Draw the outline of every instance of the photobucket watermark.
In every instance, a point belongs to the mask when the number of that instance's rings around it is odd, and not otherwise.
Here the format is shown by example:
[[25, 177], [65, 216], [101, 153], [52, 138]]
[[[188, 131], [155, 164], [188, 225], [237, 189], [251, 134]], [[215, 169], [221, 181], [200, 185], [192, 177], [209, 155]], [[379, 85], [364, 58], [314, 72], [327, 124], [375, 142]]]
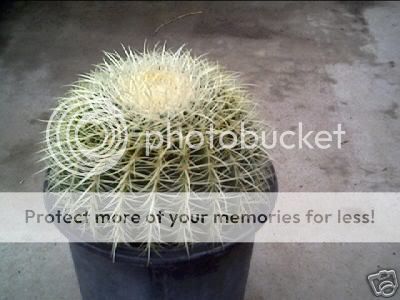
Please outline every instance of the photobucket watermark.
[[[99, 99], [88, 106], [78, 102], [73, 105], [68, 105], [68, 109], [61, 107], [55, 110], [49, 120], [46, 131], [47, 155], [52, 162], [67, 172], [82, 176], [99, 175], [115, 166], [126, 153], [132, 129], [136, 132], [140, 128], [128, 128], [128, 122], [119, 108], [103, 99]], [[253, 130], [253, 125], [243, 122], [236, 124], [204, 124], [202, 128], [197, 130], [181, 129], [168, 123], [158, 131], [148, 131], [140, 132], [141, 142], [144, 136], [145, 155], [150, 156], [155, 151], [169, 149], [177, 149], [181, 150], [185, 148], [197, 150], [215, 149], [219, 150], [228, 149], [248, 149], [261, 148], [268, 150], [278, 147], [289, 150], [296, 149], [325, 149], [334, 148], [341, 149], [345, 132], [340, 123], [331, 131], [325, 130], [319, 131], [307, 130], [301, 121], [294, 130], [288, 130], [280, 132], [276, 130]]]
[[236, 148], [247, 149], [253, 149], [258, 147], [262, 147], [266, 150], [270, 150], [276, 147], [281, 147], [287, 150], [298, 149], [321, 149], [323, 150], [335, 147], [341, 149], [343, 142], [343, 137], [346, 133], [342, 128], [342, 124], [338, 123], [337, 128], [331, 131], [325, 130], [320, 131], [310, 130], [305, 130], [302, 122], [299, 122], [296, 130], [288, 130], [280, 132], [276, 130], [266, 130], [256, 131], [246, 129], [246, 124], [242, 122], [240, 125], [240, 132], [235, 132], [231, 130], [216, 130], [212, 123], [206, 131], [190, 130], [185, 133], [181, 130], [176, 129], [172, 130], [168, 122], [166, 132], [154, 131], [146, 131], [146, 155], [150, 155], [151, 151], [168, 148], [179, 147], [179, 149], [187, 148], [197, 150], [206, 145], [211, 149], [215, 148], [222, 149], [232, 149]]

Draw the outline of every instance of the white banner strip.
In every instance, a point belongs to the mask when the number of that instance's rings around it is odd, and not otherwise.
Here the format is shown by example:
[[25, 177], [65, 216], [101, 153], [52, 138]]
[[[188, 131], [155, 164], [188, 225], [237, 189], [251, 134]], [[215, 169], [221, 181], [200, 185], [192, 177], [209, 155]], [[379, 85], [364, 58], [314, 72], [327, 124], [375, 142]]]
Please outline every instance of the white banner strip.
[[280, 193], [276, 194], [258, 193], [213, 194], [84, 194], [6, 193], [0, 193], [0, 242], [40, 243], [45, 242], [127, 242], [131, 243], [164, 242], [262, 242], [343, 242], [347, 243], [360, 242], [400, 242], [400, 193]]

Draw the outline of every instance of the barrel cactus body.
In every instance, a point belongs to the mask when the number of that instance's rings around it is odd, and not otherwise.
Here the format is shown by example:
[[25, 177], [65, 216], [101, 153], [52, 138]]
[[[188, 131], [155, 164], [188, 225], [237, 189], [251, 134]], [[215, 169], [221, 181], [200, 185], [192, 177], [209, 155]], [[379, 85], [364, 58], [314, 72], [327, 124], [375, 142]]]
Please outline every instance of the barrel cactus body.
[[[226, 71], [218, 65], [200, 57], [195, 57], [187, 50], [181, 48], [175, 52], [157, 47], [152, 50], [137, 52], [124, 48], [124, 54], [105, 53], [106, 59], [89, 73], [82, 76], [59, 101], [49, 121], [46, 132], [46, 157], [48, 176], [48, 192], [113, 193], [181, 193], [190, 192], [203, 193], [258, 192], [268, 191], [271, 177], [270, 159], [261, 143], [253, 143], [256, 136], [264, 129], [256, 117], [255, 106], [245, 88], [238, 81], [237, 75]], [[137, 203], [124, 207], [118, 197], [112, 197], [112, 215], [132, 210], [133, 205], [152, 213], [157, 209], [154, 201], [144, 200], [145, 204]], [[93, 210], [96, 206], [80, 198], [63, 202], [64, 211], [74, 211], [80, 209]], [[146, 244], [159, 240], [160, 224], [151, 224], [152, 229], [143, 228]], [[113, 228], [112, 240], [117, 244], [127, 232], [126, 228]], [[182, 228], [184, 239], [191, 234], [191, 226]], [[187, 212], [191, 211], [190, 202], [183, 205]]]
[[[239, 192], [263, 191], [267, 183], [269, 158], [263, 147], [259, 143], [253, 147], [242, 147], [249, 140], [239, 140], [242, 130], [259, 132], [260, 127], [254, 112], [254, 105], [246, 91], [237, 81], [237, 77], [205, 59], [191, 56], [190, 52], [182, 48], [175, 52], [167, 51], [163, 47], [138, 53], [126, 48], [124, 55], [106, 53], [106, 60], [91, 72], [82, 76], [71, 88], [65, 97], [61, 98], [49, 122], [46, 134], [47, 141], [46, 156], [49, 171], [49, 191], [132, 192]], [[235, 145], [232, 132], [239, 138]], [[221, 148], [221, 141], [227, 146]]]

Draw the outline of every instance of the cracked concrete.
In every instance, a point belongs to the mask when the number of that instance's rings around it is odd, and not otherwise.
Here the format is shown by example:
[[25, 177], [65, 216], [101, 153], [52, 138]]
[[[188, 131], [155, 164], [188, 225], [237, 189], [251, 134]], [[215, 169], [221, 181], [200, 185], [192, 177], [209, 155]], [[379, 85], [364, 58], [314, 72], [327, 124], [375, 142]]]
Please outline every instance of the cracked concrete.
[[[66, 89], [65, 85], [74, 81], [76, 74], [84, 72], [101, 60], [101, 50], [121, 49], [120, 43], [141, 49], [146, 38], [149, 44], [166, 40], [169, 46], [175, 48], [185, 43], [196, 54], [208, 53], [208, 57], [234, 71], [241, 72], [243, 81], [256, 85], [250, 87], [264, 120], [279, 131], [296, 129], [298, 122], [303, 122], [306, 130], [333, 130], [341, 122], [347, 133], [341, 150], [294, 150], [274, 149], [272, 153], [278, 174], [281, 191], [328, 192], [361, 191], [397, 192], [400, 188], [400, 99], [400, 18], [400, 4], [391, 2], [346, 3], [342, 2], [304, 3], [293, 2], [175, 3], [20, 3], [2, 8], [0, 28], [0, 130], [2, 145], [0, 152], [0, 192], [42, 191], [43, 175], [31, 176], [41, 167], [34, 164], [40, 135], [45, 126], [39, 119], [48, 119], [50, 109]], [[246, 295], [246, 299], [374, 299], [366, 281], [366, 276], [380, 268], [394, 268], [399, 272], [399, 244], [258, 244], [255, 248]], [[0, 299], [76, 299], [80, 297], [67, 244], [0, 244]], [[154, 31], [158, 25], [175, 16], [202, 9], [203, 14], [187, 17], [163, 27], [155, 36]]]

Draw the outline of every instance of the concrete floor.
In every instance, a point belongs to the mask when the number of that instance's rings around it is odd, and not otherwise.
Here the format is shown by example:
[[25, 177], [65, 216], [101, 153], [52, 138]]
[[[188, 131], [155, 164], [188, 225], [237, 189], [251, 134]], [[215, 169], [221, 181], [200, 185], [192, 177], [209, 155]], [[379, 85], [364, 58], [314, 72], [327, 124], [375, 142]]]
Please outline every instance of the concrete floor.
[[[101, 50], [121, 49], [120, 43], [141, 49], [144, 42], [166, 41], [170, 47], [177, 47], [184, 43], [196, 54], [207, 52], [210, 59], [217, 60], [229, 69], [241, 72], [244, 81], [257, 85], [251, 89], [260, 105], [266, 121], [278, 130], [292, 129], [301, 121], [308, 130], [332, 130], [341, 122], [348, 134], [342, 150], [272, 150], [282, 191], [362, 191], [398, 192], [400, 187], [400, 3], [344, 3], [340, 2], [306, 3], [198, 3], [23, 3], [2, 8], [0, 28], [0, 192], [41, 192], [43, 175], [31, 176], [40, 168], [34, 162], [37, 158], [34, 153], [45, 125], [36, 120], [49, 118], [49, 110], [66, 89], [64, 85], [76, 80], [76, 74], [84, 72], [101, 59]], [[400, 244], [258, 244], [255, 248], [245, 299], [374, 299], [366, 280], [367, 275], [381, 268], [395, 268], [400, 276]], [[0, 299], [79, 299], [80, 295], [67, 244], [0, 244]], [[202, 9], [203, 14], [184, 18], [166, 26], [154, 35], [155, 27], [173, 17]]]

